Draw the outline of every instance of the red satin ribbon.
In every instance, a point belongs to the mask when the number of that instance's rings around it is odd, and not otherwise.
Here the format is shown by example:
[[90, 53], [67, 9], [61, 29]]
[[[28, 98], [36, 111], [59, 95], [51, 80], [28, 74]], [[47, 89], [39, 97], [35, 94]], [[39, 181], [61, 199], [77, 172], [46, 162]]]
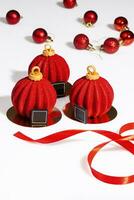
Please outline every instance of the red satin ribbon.
[[30, 142], [40, 143], [45, 144], [57, 142], [65, 139], [80, 133], [88, 131], [91, 131], [104, 136], [110, 139], [110, 141], [100, 144], [91, 150], [89, 154], [88, 155], [88, 163], [93, 175], [98, 179], [101, 181], [111, 184], [126, 184], [134, 182], [134, 175], [128, 176], [119, 177], [117, 176], [112, 176], [104, 174], [96, 170], [92, 167], [92, 162], [97, 153], [106, 145], [112, 141], [116, 142], [118, 144], [131, 153], [134, 154], [134, 144], [129, 140], [133, 140], [134, 139], [134, 135], [122, 136], [122, 134], [126, 131], [134, 129], [134, 121], [133, 123], [129, 123], [122, 126], [119, 131], [119, 134], [110, 131], [102, 130], [83, 130], [79, 129], [67, 130], [60, 131], [42, 138], [38, 139], [35, 140], [27, 136], [20, 132], [15, 133], [14, 136], [20, 139]]

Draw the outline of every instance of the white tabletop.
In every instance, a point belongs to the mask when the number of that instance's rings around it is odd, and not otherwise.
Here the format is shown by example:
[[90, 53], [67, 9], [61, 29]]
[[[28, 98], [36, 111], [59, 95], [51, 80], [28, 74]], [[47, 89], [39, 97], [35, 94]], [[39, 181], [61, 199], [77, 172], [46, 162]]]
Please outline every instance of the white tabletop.
[[[134, 44], [127, 47], [121, 47], [117, 53], [110, 55], [105, 53], [101, 53], [101, 59], [96, 53], [77, 50], [72, 47], [72, 42], [75, 35], [79, 33], [84, 33], [89, 36], [91, 43], [102, 44], [105, 39], [109, 37], [119, 37], [119, 32], [114, 30], [111, 25], [116, 17], [123, 15], [128, 19], [131, 30], [134, 31], [134, 19], [133, 15], [134, 1], [132, 0], [125, 1], [120, 0], [116, 1], [98, 0], [91, 1], [85, 0], [78, 0], [78, 6], [73, 9], [64, 9], [59, 0], [11, 0], [0, 0], [1, 5], [0, 14], [0, 67], [1, 71], [0, 76], [0, 119], [1, 125], [0, 130], [0, 200], [55, 200], [77, 200], [120, 199], [125, 200], [134, 198], [133, 184], [118, 186], [108, 184], [101, 182], [92, 176], [86, 160], [86, 156], [91, 149], [98, 144], [108, 139], [91, 132], [81, 134], [62, 142], [51, 145], [32, 144], [18, 139], [12, 136], [15, 132], [20, 131], [33, 138], [39, 138], [60, 130], [72, 128], [97, 129], [104, 129], [117, 132], [122, 124], [134, 121], [134, 110], [133, 106], [134, 102], [134, 61], [133, 56], [134, 48]], [[7, 119], [6, 112], [12, 105], [10, 98], [12, 89], [18, 80], [27, 75], [27, 70], [30, 63], [34, 57], [42, 52], [44, 44], [37, 44], [31, 41], [30, 37], [34, 29], [40, 27], [45, 28], [54, 39], [53, 47], [57, 53], [65, 58], [69, 65], [71, 73], [68, 81], [72, 83], [77, 79], [85, 75], [87, 66], [91, 64], [95, 65], [101, 76], [106, 78], [113, 87], [115, 95], [113, 104], [118, 112], [118, 116], [112, 121], [107, 123], [94, 125], [84, 124], [79, 123], [67, 118], [63, 113], [62, 120], [58, 123], [52, 126], [45, 128], [27, 128], [14, 124]], [[134, 174], [134, 157], [113, 142], [97, 155], [93, 164], [96, 169], [111, 175], [124, 176]], [[87, 10], [95, 10], [98, 14], [98, 20], [94, 27], [90, 29], [86, 28], [79, 20]], [[15, 25], [9, 25], [4, 22], [4, 18], [7, 12], [12, 9], [18, 10], [23, 17], [19, 23]], [[69, 100], [68, 97], [57, 100], [56, 107], [62, 109]]]

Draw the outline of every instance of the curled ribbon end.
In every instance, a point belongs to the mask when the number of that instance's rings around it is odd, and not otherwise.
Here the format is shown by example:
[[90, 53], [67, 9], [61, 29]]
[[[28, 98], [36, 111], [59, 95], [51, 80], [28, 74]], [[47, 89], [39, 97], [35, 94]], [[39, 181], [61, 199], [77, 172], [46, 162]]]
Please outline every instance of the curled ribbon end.
[[45, 144], [50, 143], [57, 142], [83, 132], [91, 131], [104, 136], [110, 139], [109, 141], [98, 145], [92, 149], [88, 155], [88, 158], [87, 158], [89, 166], [93, 175], [99, 180], [103, 182], [111, 184], [120, 185], [128, 184], [134, 182], [134, 175], [121, 177], [116, 176], [112, 176], [104, 174], [96, 170], [92, 167], [92, 163], [94, 158], [99, 151], [106, 145], [110, 143], [112, 141], [116, 142], [118, 144], [131, 153], [134, 154], [134, 144], [132, 143], [131, 143], [130, 139], [133, 139], [134, 137], [133, 135], [129, 136], [122, 136], [122, 132], [123, 133], [126, 131], [134, 129], [134, 122], [123, 125], [120, 129], [119, 134], [110, 131], [104, 130], [78, 130], [80, 129], [65, 130], [46, 136], [46, 137], [35, 140], [27, 136], [20, 132], [15, 133], [14, 136], [18, 138], [26, 141], [40, 143]]

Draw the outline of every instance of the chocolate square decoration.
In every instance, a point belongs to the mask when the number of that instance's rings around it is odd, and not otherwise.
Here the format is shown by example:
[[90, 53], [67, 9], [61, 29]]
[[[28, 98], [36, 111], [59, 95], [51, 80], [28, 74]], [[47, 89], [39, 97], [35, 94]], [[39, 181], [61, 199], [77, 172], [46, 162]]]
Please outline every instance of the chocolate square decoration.
[[56, 82], [58, 83], [53, 83], [53, 85], [56, 91], [57, 95], [57, 97], [61, 97], [65, 96], [65, 83], [63, 82]]
[[46, 110], [33, 110], [31, 116], [31, 124], [34, 128], [34, 126], [39, 127], [46, 126], [47, 125], [48, 117], [48, 111]]
[[74, 118], [79, 121], [86, 124], [87, 122], [87, 110], [84, 108], [82, 108], [76, 105], [74, 105]]

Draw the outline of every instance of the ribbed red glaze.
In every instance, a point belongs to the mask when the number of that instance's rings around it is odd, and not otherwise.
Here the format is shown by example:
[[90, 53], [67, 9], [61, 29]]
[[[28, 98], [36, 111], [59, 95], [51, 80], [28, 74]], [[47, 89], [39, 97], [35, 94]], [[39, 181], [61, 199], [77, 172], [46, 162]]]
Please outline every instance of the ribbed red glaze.
[[43, 78], [42, 80], [38, 81], [34, 81], [30, 80], [27, 76], [16, 83], [15, 87], [13, 88], [11, 97], [13, 105], [15, 108], [18, 114], [24, 117], [28, 117], [29, 118], [33, 109], [40, 109], [38, 110], [47, 109], [49, 113], [50, 112], [51, 112], [56, 102], [56, 94], [55, 90], [49, 81]]
[[34, 66], [39, 66], [40, 69], [43, 74], [44, 77], [48, 79], [51, 83], [62, 82], [67, 82], [69, 78], [70, 72], [69, 67], [67, 63], [64, 58], [56, 54], [52, 56], [45, 56], [42, 54], [34, 58], [29, 67], [29, 73]]
[[87, 109], [88, 115], [88, 117], [97, 117], [101, 116], [109, 111], [112, 105], [114, 94], [113, 90], [111, 86], [107, 80], [101, 77], [99, 79], [95, 80], [90, 80], [85, 77], [82, 77], [75, 82], [71, 90], [70, 99], [71, 104], [73, 105], [77, 105], [83, 108]]

